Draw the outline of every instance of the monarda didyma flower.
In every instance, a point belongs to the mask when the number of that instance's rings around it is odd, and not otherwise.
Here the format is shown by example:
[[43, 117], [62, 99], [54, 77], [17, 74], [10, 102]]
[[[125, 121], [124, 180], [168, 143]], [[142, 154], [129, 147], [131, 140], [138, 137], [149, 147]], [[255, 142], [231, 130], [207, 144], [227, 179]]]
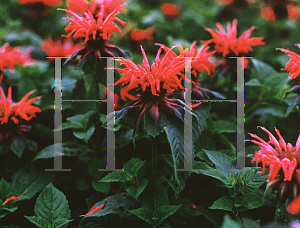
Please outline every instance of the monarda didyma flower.
[[[202, 71], [206, 71], [209, 75], [213, 72], [215, 71], [216, 66], [217, 65], [209, 60], [209, 58], [217, 51], [214, 51], [208, 52], [209, 46], [208, 48], [208, 43], [204, 44], [200, 49], [198, 53], [198, 49], [196, 45], [196, 41], [194, 41], [191, 46], [190, 48], [183, 49], [182, 45], [178, 45], [180, 52], [179, 56], [177, 56], [173, 51], [171, 57], [172, 58], [178, 58], [183, 57], [181, 58], [190, 57], [191, 59], [191, 71], [192, 75], [191, 78], [193, 86], [192, 89], [192, 97], [196, 98], [197, 99], [204, 99], [206, 96], [208, 92], [208, 94], [213, 91], [211, 91], [202, 87], [200, 82], [199, 75]], [[166, 52], [170, 50], [169, 48], [168, 48], [164, 45], [160, 45]], [[184, 91], [182, 89], [182, 96], [183, 98], [183, 93]]]
[[35, 117], [36, 117], [35, 113], [41, 112], [41, 109], [37, 107], [32, 105], [33, 102], [41, 98], [40, 96], [32, 98], [28, 101], [29, 96], [35, 92], [33, 91], [29, 92], [22, 98], [20, 102], [16, 103], [13, 103], [11, 94], [12, 90], [10, 86], [8, 89], [8, 96], [6, 97], [4, 93], [2, 88], [0, 86], [0, 127], [0, 141], [11, 138], [11, 139], [15, 140], [17, 136], [21, 135], [25, 132], [29, 131], [30, 126], [22, 124], [24, 121], [28, 121]]
[[254, 153], [254, 158], [252, 162], [256, 161], [256, 164], [262, 162], [263, 168], [260, 173], [264, 173], [267, 166], [269, 169], [269, 173], [267, 189], [273, 190], [277, 190], [277, 197], [280, 203], [287, 201], [292, 203], [288, 204], [287, 211], [291, 214], [296, 214], [300, 212], [300, 134], [299, 134], [295, 147], [290, 143], [286, 143], [277, 129], [275, 127], [275, 130], [279, 138], [279, 141], [266, 129], [264, 127], [260, 127], [269, 135], [269, 142], [265, 141], [256, 135], [254, 134], [249, 134], [257, 140], [250, 140], [254, 143], [259, 146], [260, 146], [260, 150]]
[[[181, 115], [176, 108], [182, 107], [178, 104], [178, 100], [168, 98], [168, 96], [179, 88], [183, 89], [181, 82], [183, 77], [182, 73], [184, 69], [184, 58], [169, 58], [172, 54], [172, 48], [168, 51], [162, 60], [159, 59], [161, 49], [159, 49], [155, 60], [151, 66], [148, 61], [145, 53], [142, 47], [141, 48], [144, 59], [142, 65], [137, 65], [130, 60], [126, 59], [118, 59], [126, 67], [122, 69], [115, 69], [124, 75], [115, 84], [123, 83], [121, 84], [126, 87], [126, 91], [135, 93], [136, 98], [131, 105], [126, 107], [126, 112], [136, 115], [137, 119], [135, 131], [144, 119], [144, 115], [147, 111], [156, 124], [157, 123], [162, 113], [168, 113], [176, 116], [182, 119]], [[123, 101], [127, 99], [122, 97]]]
[[71, 57], [72, 58], [80, 54], [82, 57], [79, 63], [79, 66], [84, 63], [89, 56], [105, 57], [124, 56], [129, 56], [126, 52], [115, 46], [108, 43], [108, 40], [113, 33], [116, 32], [121, 34], [121, 30], [116, 23], [117, 22], [124, 26], [126, 23], [115, 16], [117, 15], [124, 6], [123, 2], [119, 1], [115, 1], [119, 4], [115, 4], [115, 8], [109, 8], [109, 13], [107, 7], [104, 1], [97, 5], [99, 8], [99, 10], [95, 10], [96, 13], [94, 14], [89, 10], [83, 13], [83, 17], [79, 16], [71, 10], [64, 10], [73, 18], [64, 18], [70, 22], [65, 28], [66, 32], [70, 31], [68, 35], [63, 35], [63, 37], [69, 38], [73, 35], [74, 39], [84, 39], [85, 44], [84, 48], [75, 52]]
[[15, 48], [10, 47], [8, 43], [7, 43], [0, 47], [0, 84], [3, 78], [3, 73], [5, 72], [5, 68], [9, 68], [10, 70], [14, 70], [16, 62], [17, 63], [19, 63], [21, 65], [29, 64], [35, 62], [33, 61], [35, 60], [31, 59], [30, 54], [31, 50], [22, 51], [21, 52], [20, 47], [13, 47]]
[[[289, 72], [289, 77], [293, 78], [293, 79], [297, 78], [300, 74], [300, 56], [297, 54], [293, 52], [282, 48], [278, 48], [278, 50], [282, 50], [280, 51], [284, 52], [290, 56], [291, 58], [284, 69], [283, 68], [280, 70], [284, 70]], [[298, 48], [300, 48], [300, 44], [297, 44]]]

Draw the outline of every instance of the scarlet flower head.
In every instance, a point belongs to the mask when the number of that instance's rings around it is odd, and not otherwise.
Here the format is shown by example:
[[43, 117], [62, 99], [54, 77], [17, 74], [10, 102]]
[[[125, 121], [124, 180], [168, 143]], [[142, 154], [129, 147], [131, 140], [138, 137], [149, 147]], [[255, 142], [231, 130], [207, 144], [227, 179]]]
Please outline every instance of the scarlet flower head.
[[30, 50], [22, 51], [21, 51], [19, 47], [14, 47], [13, 49], [11, 46], [10, 48], [8, 42], [1, 47], [0, 48], [0, 57], [1, 55], [0, 62], [0, 83], [1, 83], [3, 76], [4, 71], [5, 73], [5, 68], [9, 68], [10, 70], [14, 70], [15, 64], [18, 63], [21, 65], [29, 64], [34, 62], [34, 61], [30, 56]]
[[90, 11], [94, 16], [98, 14], [101, 9], [104, 8], [103, 16], [105, 18], [114, 11], [117, 7], [121, 6], [122, 11], [122, 7], [125, 3], [125, 1], [121, 0], [93, 0], [89, 3], [88, 1], [84, 0], [70, 0], [66, 3], [68, 4], [68, 9], [74, 12], [78, 13], [83, 14], [88, 11]]
[[234, 19], [232, 25], [229, 23], [227, 23], [227, 34], [221, 24], [219, 23], [216, 24], [219, 30], [219, 31], [208, 28], [204, 29], [209, 32], [212, 36], [213, 38], [203, 42], [206, 43], [214, 43], [216, 47], [214, 47], [217, 52], [222, 53], [223, 57], [227, 56], [228, 54], [233, 53], [237, 56], [241, 54], [243, 54], [253, 50], [251, 46], [255, 46], [262, 45], [264, 44], [263, 39], [262, 37], [258, 37], [250, 38], [251, 33], [252, 33], [255, 28], [254, 26], [253, 26], [242, 34], [238, 39], [237, 36], [237, 21], [238, 20]]
[[19, 0], [19, 4], [32, 4], [41, 3], [46, 6], [55, 6], [61, 4], [62, 1], [60, 0]]
[[169, 3], [163, 3], [160, 8], [163, 14], [168, 18], [173, 19], [179, 17], [181, 12], [180, 8], [175, 4]]
[[149, 42], [153, 42], [154, 40], [153, 34], [155, 30], [152, 28], [148, 28], [144, 30], [136, 29], [132, 31], [130, 37], [132, 41], [137, 42], [142, 42], [143, 40], [147, 40]]
[[[178, 57], [173, 51], [172, 54], [171, 58], [182, 57], [191, 57], [191, 64], [192, 82], [193, 86], [192, 91], [192, 95], [196, 97], [197, 99], [204, 98], [206, 93], [210, 93], [211, 91], [207, 89], [201, 87], [200, 81], [198, 78], [199, 74], [203, 71], [205, 71], [209, 74], [210, 74], [215, 71], [216, 65], [215, 63], [210, 61], [209, 58], [217, 51], [214, 51], [208, 52], [209, 46], [208, 48], [208, 43], [205, 43], [200, 49], [198, 53], [198, 49], [196, 45], [196, 41], [194, 41], [191, 46], [190, 48], [183, 49], [182, 45], [178, 45], [180, 53]], [[161, 45], [159, 44], [166, 52], [171, 50], [164, 45]]]
[[52, 57], [64, 57], [72, 55], [74, 52], [85, 47], [81, 44], [74, 44], [69, 40], [62, 41], [59, 39], [54, 42], [49, 36], [41, 45], [41, 49], [47, 53], [47, 56]]
[[20, 135], [24, 132], [29, 130], [28, 126], [22, 125], [21, 122], [30, 120], [34, 117], [36, 117], [35, 113], [41, 112], [41, 109], [31, 104], [42, 97], [35, 97], [27, 101], [30, 95], [34, 93], [34, 91], [29, 92], [22, 98], [20, 102], [16, 103], [13, 103], [11, 94], [12, 90], [10, 86], [8, 89], [8, 96], [6, 97], [4, 93], [2, 88], [0, 86], [0, 96], [1, 94], [0, 103], [0, 122], [1, 126], [0, 135], [0, 140], [1, 142], [4, 138], [8, 139], [10, 136], [14, 138], [18, 135]]
[[84, 17], [79, 16], [70, 10], [64, 10], [75, 19], [68, 18], [64, 18], [70, 22], [65, 28], [65, 32], [72, 31], [67, 35], [62, 37], [70, 38], [73, 34], [74, 39], [83, 38], [85, 43], [90, 40], [98, 40], [101, 38], [105, 40], [109, 38], [113, 33], [113, 32], [117, 32], [121, 34], [121, 30], [114, 21], [120, 22], [119, 23], [124, 26], [127, 23], [115, 17], [117, 13], [119, 13], [121, 5], [110, 14], [104, 19], [104, 9], [103, 7], [95, 19], [90, 11], [84, 13]]
[[[289, 77], [293, 78], [293, 79], [297, 78], [300, 74], [300, 56], [293, 52], [286, 49], [280, 48], [277, 49], [288, 54], [291, 58], [287, 64], [286, 63], [286, 67], [281, 69], [289, 72]], [[298, 48], [300, 48], [300, 44], [297, 44]]]
[[[259, 151], [254, 153], [254, 158], [252, 162], [256, 161], [256, 164], [262, 162], [263, 168], [260, 173], [264, 173], [267, 166], [269, 169], [269, 174], [268, 179], [269, 182], [267, 186], [278, 190], [277, 196], [281, 202], [287, 199], [292, 200], [299, 196], [300, 176], [300, 133], [297, 140], [295, 148], [291, 143], [286, 143], [282, 137], [279, 131], [275, 127], [275, 130], [279, 138], [279, 141], [266, 129], [264, 127], [260, 127], [269, 135], [269, 142], [265, 141], [256, 135], [250, 133], [250, 135], [257, 140], [249, 140], [260, 147]], [[299, 208], [298, 212], [293, 211], [294, 214], [300, 212], [300, 208]]]
[[184, 67], [184, 59], [180, 58], [171, 58], [172, 52], [172, 48], [167, 52], [163, 59], [159, 59], [161, 49], [159, 49], [155, 59], [151, 67], [142, 46], [141, 48], [144, 59], [141, 65], [134, 64], [131, 60], [125, 59], [117, 59], [126, 67], [122, 69], [114, 69], [125, 75], [115, 83], [115, 85], [122, 83], [124, 90], [121, 94], [122, 99], [125, 100], [130, 97], [129, 92], [135, 92], [134, 97], [132, 94], [133, 101], [131, 101], [131, 105], [126, 107], [120, 111], [136, 117], [136, 124], [134, 132], [134, 138], [138, 131], [139, 127], [143, 120], [145, 115], [149, 115], [155, 124], [158, 122], [162, 114], [165, 116], [170, 114], [179, 117], [183, 122], [183, 119], [180, 113], [177, 109], [184, 109], [182, 101], [175, 99], [170, 99], [169, 95], [180, 88], [183, 89], [181, 82], [184, 75], [182, 74]]

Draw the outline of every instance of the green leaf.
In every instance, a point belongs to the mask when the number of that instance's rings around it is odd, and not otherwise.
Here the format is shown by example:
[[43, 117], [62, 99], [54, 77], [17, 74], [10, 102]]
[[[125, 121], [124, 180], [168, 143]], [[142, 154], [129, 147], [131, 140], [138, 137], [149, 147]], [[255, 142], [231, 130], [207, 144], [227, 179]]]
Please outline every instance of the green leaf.
[[42, 217], [34, 216], [28, 217], [30, 216], [23, 216], [26, 218], [31, 222], [37, 226], [37, 227], [44, 228], [48, 228], [52, 227], [50, 222], [43, 218]]
[[86, 142], [87, 144], [88, 142], [88, 141], [91, 137], [93, 134], [95, 130], [95, 126], [96, 125], [92, 124], [91, 125], [87, 131], [86, 132], [81, 130], [75, 130], [73, 131], [73, 135], [77, 138], [78, 138]]
[[264, 184], [268, 176], [268, 174], [259, 174], [258, 175], [257, 170], [250, 169], [248, 170], [243, 170], [239, 172], [239, 174], [243, 180], [245, 188], [244, 187], [244, 192], [254, 192], [263, 184]]
[[91, 185], [90, 181], [82, 177], [83, 178], [78, 179], [77, 183], [76, 184], [76, 190], [83, 191], [88, 190], [91, 186]]
[[[89, 121], [89, 118], [96, 112], [93, 110], [90, 111], [84, 114], [75, 115], [66, 119], [70, 122], [71, 126], [78, 126], [73, 128], [82, 128], [85, 132]], [[69, 128], [71, 128], [72, 127], [67, 127]], [[64, 128], [65, 130], [66, 128], [66, 127]]]
[[[224, 183], [225, 185], [229, 186], [231, 185], [231, 181], [230, 181], [228, 173], [225, 173], [225, 172], [218, 169], [208, 168], [210, 169], [201, 170], [200, 173], [217, 179]], [[199, 171], [194, 171], [197, 172]]]
[[69, 208], [68, 202], [63, 192], [62, 192], [57, 189], [50, 183], [42, 192], [37, 199], [36, 202], [34, 209], [36, 216], [42, 218], [50, 223], [52, 227], [61, 227], [71, 221], [72, 220], [68, 220], [71, 218], [71, 211]]
[[98, 224], [95, 224], [91, 222], [90, 222], [88, 223], [87, 223], [83, 225], [80, 225], [76, 228], [104, 228]]
[[210, 151], [208, 150], [204, 150], [211, 161], [215, 164], [216, 168], [226, 172], [227, 171], [231, 169], [235, 169], [236, 168], [232, 165], [232, 161], [231, 158], [219, 152]]
[[229, 196], [222, 196], [222, 197], [215, 201], [211, 207], [208, 208], [211, 209], [216, 209], [229, 211], [233, 211], [234, 207], [234, 199]]
[[125, 163], [123, 167], [124, 171], [126, 171], [130, 173], [131, 175], [136, 177], [141, 178], [144, 176], [146, 171], [143, 167], [145, 165], [146, 161], [147, 160], [143, 161], [141, 159], [137, 158], [133, 158], [131, 159]]
[[34, 161], [40, 159], [54, 158], [54, 151], [59, 151], [59, 149], [55, 149], [62, 147], [62, 153], [58, 155], [61, 156], [83, 156], [87, 154], [91, 151], [88, 147], [87, 145], [82, 145], [75, 142], [67, 142], [62, 144], [58, 143], [53, 145], [51, 145], [45, 148], [41, 151], [38, 154], [34, 159]]
[[1, 206], [2, 204], [7, 198], [11, 197], [13, 193], [12, 194], [11, 185], [3, 178], [1, 178], [0, 185], [0, 200], [2, 200]]
[[101, 182], [125, 182], [132, 181], [133, 177], [128, 172], [124, 171], [117, 171], [109, 173], [105, 176], [105, 177], [98, 181]]
[[240, 211], [245, 211], [251, 209], [257, 208], [263, 205], [263, 198], [257, 194], [253, 193], [250, 192], [242, 196], [238, 201], [242, 206], [239, 210]]
[[27, 143], [27, 141], [25, 137], [17, 137], [16, 140], [11, 143], [10, 149], [20, 158], [22, 155], [26, 147]]
[[237, 131], [237, 127], [236, 123], [233, 123], [228, 121], [218, 120], [219, 121], [215, 121], [215, 125], [216, 133], [236, 133]]
[[[127, 193], [121, 193], [108, 197], [101, 201], [96, 203], [94, 206], [100, 206], [104, 204], [105, 202], [105, 206], [100, 210], [96, 212], [86, 216], [87, 217], [98, 217], [105, 216], [109, 214], [117, 214], [121, 217], [128, 217], [132, 215], [128, 210], [136, 209], [138, 206], [138, 202], [131, 196]], [[91, 211], [92, 209], [88, 210]]]
[[147, 110], [144, 114], [144, 127], [148, 134], [154, 138], [155, 138], [156, 134], [157, 136], [161, 131], [162, 133], [164, 126], [165, 128], [166, 122], [166, 117], [162, 114], [160, 112], [159, 118], [156, 124], [155, 121], [150, 115], [148, 111]]
[[128, 193], [129, 194], [135, 198], [136, 199], [137, 199], [139, 195], [143, 192], [146, 187], [148, 183], [148, 180], [144, 178], [143, 178], [139, 181], [138, 185], [134, 185], [126, 184], [124, 187], [124, 188]]
[[18, 226], [10, 225], [8, 226], [4, 226], [1, 228], [20, 228]]
[[155, 226], [155, 227], [160, 225], [163, 221], [178, 210], [181, 205], [176, 206], [172, 205], [165, 205], [160, 207], [155, 211], [154, 211], [148, 208], [144, 207], [134, 210], [129, 211], [134, 214], [138, 217], [149, 223], [150, 225]]
[[289, 107], [287, 111], [286, 116], [287, 117], [295, 106], [300, 104], [300, 94], [295, 100]]
[[250, 79], [247, 83], [246, 81], [245, 86], [261, 86], [261, 84], [256, 78], [252, 78], [254, 79]]
[[23, 197], [19, 200], [30, 199], [35, 195], [35, 194], [39, 192], [53, 180], [54, 176], [54, 174], [50, 172], [40, 171], [38, 171], [32, 168], [32, 169], [28, 171], [24, 170], [21, 170], [14, 175], [12, 179], [13, 179], [12, 184], [11, 183], [13, 194], [18, 196], [22, 195]]
[[102, 182], [98, 182], [97, 180], [93, 180], [92, 183], [93, 188], [97, 191], [100, 192], [102, 192], [107, 195], [109, 193], [110, 187], [110, 183]]
[[27, 147], [30, 151], [37, 152], [38, 146], [38, 145], [35, 141], [29, 140], [27, 138], [26, 142], [27, 140]]
[[265, 63], [259, 60], [253, 58], [251, 60], [253, 64], [254, 68], [252, 72], [250, 77], [252, 78], [256, 78], [259, 82], [263, 83], [267, 80], [270, 75], [275, 74], [276, 74], [276, 72], [272, 67]]

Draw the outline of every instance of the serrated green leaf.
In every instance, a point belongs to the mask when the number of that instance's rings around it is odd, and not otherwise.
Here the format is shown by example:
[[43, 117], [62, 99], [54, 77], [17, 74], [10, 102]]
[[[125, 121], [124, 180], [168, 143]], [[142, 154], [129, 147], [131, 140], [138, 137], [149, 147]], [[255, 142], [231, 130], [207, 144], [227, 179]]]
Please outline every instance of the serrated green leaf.
[[32, 169], [28, 171], [24, 170], [20, 170], [19, 172], [15, 173], [13, 177], [12, 178], [13, 180], [11, 184], [13, 194], [18, 196], [22, 195], [22, 196], [21, 200], [30, 199], [37, 193], [39, 192], [53, 180], [55, 174], [54, 174], [50, 172], [40, 171], [33, 169]]
[[252, 78], [256, 78], [259, 82], [264, 83], [265, 81], [270, 75], [275, 74], [276, 74], [276, 72], [272, 67], [265, 63], [259, 60], [253, 58], [251, 61], [253, 64], [254, 68], [252, 72], [250, 77]]
[[203, 174], [217, 179], [224, 183], [225, 185], [230, 186], [231, 184], [231, 182], [227, 173], [225, 173], [225, 172], [218, 169], [209, 168], [209, 169], [202, 170], [199, 172]]
[[135, 210], [130, 210], [130, 212], [137, 216], [139, 218], [145, 221], [154, 226], [156, 222], [152, 221], [153, 215], [153, 211], [151, 209], [144, 207], [140, 207], [142, 208], [139, 208]]
[[143, 178], [139, 181], [138, 185], [134, 185], [126, 184], [124, 187], [124, 188], [128, 193], [129, 194], [136, 199], [137, 199], [139, 195], [143, 192], [146, 187], [148, 183], [148, 180], [144, 178]]
[[211, 161], [215, 164], [216, 168], [221, 170], [225, 172], [231, 169], [235, 169], [236, 168], [232, 165], [232, 161], [231, 158], [219, 152], [212, 151], [206, 150], [204, 150]]
[[109, 183], [105, 182], [98, 182], [97, 180], [93, 180], [92, 183], [93, 188], [97, 191], [100, 192], [102, 192], [107, 195], [109, 193], [110, 187], [110, 183], [108, 182]]
[[126, 162], [123, 167], [124, 171], [130, 172], [129, 173], [133, 176], [137, 176], [135, 177], [141, 178], [145, 175], [145, 171], [147, 170], [141, 170], [145, 163], [146, 163], [146, 159], [145, 162], [138, 158], [133, 158]]
[[44, 228], [48, 228], [52, 227], [50, 222], [43, 218], [38, 216], [34, 216], [28, 217], [30, 216], [23, 216], [26, 218], [31, 222], [37, 226], [37, 227]]
[[107, 174], [105, 177], [98, 181], [101, 182], [125, 182], [132, 181], [133, 177], [128, 172], [124, 171], [115, 171], [117, 172], [112, 172]]
[[[109, 214], [117, 214], [121, 217], [128, 217], [132, 215], [129, 211], [129, 210], [136, 209], [138, 206], [138, 202], [131, 196], [127, 193], [121, 193], [108, 197], [101, 201], [96, 203], [94, 206], [100, 206], [104, 204], [106, 205], [100, 210], [96, 212], [86, 216], [87, 217], [98, 217], [105, 216]], [[91, 210], [92, 209], [88, 210], [91, 211]]]
[[96, 125], [92, 124], [91, 125], [87, 131], [78, 130], [74, 130], [73, 133], [73, 134], [75, 137], [80, 139], [86, 142], [87, 144], [88, 142], [88, 141], [91, 137], [93, 134], [95, 130], [95, 126]]
[[53, 158], [54, 156], [54, 151], [60, 151], [60, 149], [55, 149], [62, 147], [62, 153], [58, 154], [60, 156], [83, 156], [87, 154], [91, 151], [88, 147], [87, 145], [82, 145], [75, 142], [67, 142], [62, 144], [58, 143], [53, 145], [51, 145], [45, 148], [41, 151], [38, 154], [34, 159], [35, 160], [42, 159]]
[[27, 141], [25, 137], [17, 137], [16, 140], [11, 143], [10, 149], [20, 158], [22, 155], [26, 147], [27, 143]]
[[258, 175], [257, 170], [248, 169], [250, 170], [243, 170], [239, 172], [240, 177], [243, 179], [244, 185], [245, 186], [244, 191], [247, 192], [254, 192], [263, 184], [264, 184], [268, 176], [268, 174], [259, 174]]
[[164, 115], [160, 113], [159, 118], [156, 124], [155, 121], [150, 115], [148, 111], [147, 110], [144, 114], [144, 128], [147, 132], [148, 134], [154, 138], [161, 132], [162, 132], [164, 127], [165, 127], [166, 123], [166, 119]]
[[211, 207], [208, 208], [211, 209], [216, 209], [229, 211], [233, 211], [234, 207], [234, 199], [229, 196], [222, 196], [222, 197], [215, 201]]
[[71, 215], [71, 211], [69, 208], [68, 202], [63, 192], [62, 192], [57, 189], [50, 183], [42, 192], [37, 199], [35, 204], [34, 211], [36, 215], [37, 216], [44, 219], [49, 222], [52, 226], [52, 227], [56, 227], [55, 224], [59, 227], [66, 224], [70, 221]]
[[38, 146], [38, 145], [35, 141], [29, 140], [27, 138], [27, 147], [30, 151], [37, 152]]
[[242, 206], [243, 207], [239, 208], [239, 211], [245, 211], [251, 209], [257, 208], [263, 205], [263, 198], [260, 196], [254, 193], [250, 192], [242, 196], [238, 201]]

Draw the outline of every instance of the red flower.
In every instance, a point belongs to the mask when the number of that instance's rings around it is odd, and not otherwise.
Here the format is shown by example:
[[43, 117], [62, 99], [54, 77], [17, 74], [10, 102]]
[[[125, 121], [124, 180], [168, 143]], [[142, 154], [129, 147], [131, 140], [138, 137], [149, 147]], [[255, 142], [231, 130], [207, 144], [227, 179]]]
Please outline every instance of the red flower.
[[[293, 52], [285, 49], [279, 48], [277, 49], [280, 50], [283, 52], [287, 53], [291, 58], [284, 69], [283, 68], [280, 70], [284, 70], [289, 72], [289, 77], [293, 78], [293, 79], [297, 78], [300, 74], [300, 56]], [[300, 44], [297, 44], [298, 48], [300, 48]]]
[[193, 204], [192, 207], [192, 209], [197, 209], [196, 205]]
[[125, 75], [114, 84], [116, 85], [120, 83], [126, 88], [123, 94], [121, 93], [122, 97], [129, 92], [133, 92], [135, 96], [132, 97], [136, 99], [128, 106], [119, 112], [125, 112], [129, 115], [133, 115], [137, 118], [134, 133], [135, 136], [144, 118], [144, 113], [149, 114], [156, 124], [162, 114], [167, 115], [169, 114], [174, 115], [183, 120], [177, 108], [185, 109], [184, 108], [181, 101], [174, 99], [169, 99], [168, 97], [171, 93], [180, 88], [183, 89], [181, 83], [183, 75], [182, 73], [184, 69], [184, 59], [180, 58], [171, 58], [172, 54], [172, 48], [168, 51], [162, 60], [159, 59], [161, 51], [159, 48], [156, 58], [151, 66], [148, 61], [145, 53], [142, 47], [141, 48], [144, 59], [142, 64], [138, 66], [128, 59], [118, 59], [126, 67], [122, 69], [114, 69]]
[[[196, 45], [196, 41], [194, 41], [191, 46], [190, 48], [183, 49], [182, 45], [178, 45], [180, 51], [180, 55], [179, 57], [191, 57], [191, 64], [192, 82], [193, 86], [192, 90], [192, 94], [196, 99], [200, 99], [206, 97], [203, 95], [212, 91], [209, 90], [201, 87], [200, 81], [198, 78], [199, 74], [203, 71], [206, 71], [209, 75], [210, 73], [215, 71], [216, 66], [217, 65], [209, 60], [209, 58], [217, 51], [208, 52], [209, 46], [208, 48], [208, 43], [205, 43], [198, 52], [198, 49]], [[169, 51], [169, 47], [168, 49], [165, 45], [160, 45], [166, 52]], [[174, 58], [178, 57], [175, 53], [172, 52], [172, 58]], [[196, 107], [195, 104], [194, 107]]]
[[261, 6], [261, 10], [260, 14], [261, 18], [264, 18], [271, 21], [275, 21], [276, 20], [276, 16], [272, 7], [262, 4]]
[[103, 208], [105, 204], [102, 205], [97, 207], [95, 206], [93, 206], [91, 211], [84, 215], [82, 216], [86, 217], [86, 216], [94, 213], [102, 209], [103, 209]]
[[[59, 39], [54, 42], [52, 40], [49, 36], [41, 45], [41, 49], [47, 53], [47, 56], [52, 57], [64, 57], [72, 55], [74, 52], [78, 50], [83, 48], [84, 46], [80, 44], [74, 44], [69, 40], [67, 40], [63, 42]], [[52, 59], [51, 59], [49, 60], [54, 60]]]
[[[287, 199], [295, 200], [299, 203], [299, 198], [295, 199], [299, 195], [298, 186], [300, 186], [300, 171], [299, 167], [300, 161], [300, 133], [295, 147], [293, 147], [291, 143], [286, 143], [276, 128], [274, 128], [279, 138], [279, 141], [266, 129], [264, 127], [260, 127], [269, 135], [269, 142], [265, 141], [256, 135], [250, 133], [250, 135], [259, 141], [253, 140], [250, 141], [260, 146], [260, 150], [254, 153], [254, 158], [252, 162], [256, 161], [256, 163], [262, 162], [263, 169], [260, 173], [264, 173], [266, 167], [269, 167], [268, 188], [270, 187], [278, 190], [277, 196], [281, 202]], [[291, 212], [296, 213], [300, 212], [299, 205], [297, 211], [294, 203], [293, 202], [289, 208]]]
[[81, 38], [85, 38], [84, 40], [85, 44], [88, 40], [95, 40], [101, 37], [105, 40], [109, 38], [113, 33], [113, 32], [117, 32], [121, 34], [121, 30], [114, 21], [118, 21], [121, 25], [125, 25], [126, 23], [119, 19], [114, 16], [120, 11], [120, 6], [104, 19], [103, 15], [104, 11], [104, 7], [99, 13], [96, 20], [90, 11], [84, 13], [84, 17], [80, 17], [70, 10], [64, 10], [75, 19], [67, 18], [65, 19], [71, 22], [65, 27], [65, 31], [72, 31], [67, 35], [62, 36], [69, 38], [73, 35], [75, 39]]
[[144, 57], [143, 63], [138, 66], [134, 64], [131, 60], [125, 59], [118, 60], [127, 67], [123, 69], [114, 69], [125, 75], [114, 84], [116, 85], [120, 83], [124, 85], [128, 84], [128, 90], [135, 89], [141, 93], [142, 93], [149, 89], [153, 95], [158, 96], [163, 90], [171, 93], [178, 88], [183, 88], [181, 85], [181, 81], [177, 75], [182, 75], [181, 71], [183, 70], [183, 59], [178, 58], [174, 58], [170, 61], [170, 55], [172, 54], [171, 49], [169, 51], [162, 60], [159, 60], [159, 56], [161, 52], [160, 48], [158, 52], [154, 63], [150, 66], [143, 48], [141, 46], [142, 53]]
[[1, 126], [0, 135], [0, 142], [4, 138], [8, 139], [11, 135], [14, 139], [16, 135], [21, 135], [22, 132], [29, 130], [28, 126], [22, 125], [21, 122], [22, 120], [28, 121], [34, 117], [36, 117], [35, 113], [41, 112], [41, 109], [35, 106], [32, 106], [32, 103], [36, 100], [42, 97], [35, 97], [27, 101], [30, 95], [34, 93], [34, 91], [29, 92], [22, 98], [20, 102], [16, 103], [12, 103], [11, 91], [12, 93], [11, 86], [8, 90], [8, 96], [6, 97], [1, 87], [0, 88], [0, 92], [1, 96], [0, 101], [0, 122]]
[[235, 37], [237, 36], [237, 21], [238, 20], [234, 19], [231, 27], [230, 23], [227, 24], [227, 34], [221, 24], [219, 23], [216, 24], [219, 30], [219, 31], [208, 28], [204, 28], [212, 35], [213, 38], [207, 41], [204, 41], [204, 43], [215, 43], [215, 47], [214, 47], [217, 52], [222, 53], [224, 57], [229, 54], [233, 53], [237, 56], [241, 54], [246, 53], [254, 50], [250, 47], [253, 46], [263, 45], [265, 43], [261, 40], [264, 38], [260, 37], [250, 38], [250, 36], [255, 27], [253, 26], [242, 34], [239, 38]]
[[68, 0], [67, 5], [68, 5], [68, 9], [74, 12], [83, 14], [85, 12], [89, 9], [90, 5], [88, 4], [90, 3], [85, 0]]
[[[10, 201], [18, 199], [22, 197], [22, 195], [17, 197], [13, 196], [12, 196], [6, 199], [2, 205], [3, 206]], [[1, 88], [1, 87], [0, 86], [0, 88]]]
[[60, 0], [19, 0], [19, 4], [30, 4], [41, 3], [46, 6], [53, 6], [61, 4], [62, 1]]
[[34, 62], [34, 60], [30, 58], [30, 50], [27, 50], [22, 52], [19, 47], [13, 47], [15, 48], [9, 47], [9, 43], [5, 43], [0, 49], [0, 57], [1, 55], [0, 62], [0, 83], [1, 83], [3, 76], [4, 71], [5, 73], [5, 68], [9, 68], [10, 70], [14, 70], [15, 64], [18, 63], [21, 65], [23, 65]]
[[288, 14], [289, 18], [293, 20], [297, 20], [299, 16], [299, 9], [298, 7], [291, 4], [288, 4], [287, 6]]
[[142, 42], [143, 40], [147, 40], [149, 42], [153, 42], [154, 40], [153, 34], [155, 30], [152, 28], [148, 28], [145, 30], [136, 29], [132, 31], [130, 37], [132, 41], [138, 42]]
[[74, 12], [84, 14], [85, 12], [90, 11], [93, 15], [97, 15], [101, 9], [104, 9], [103, 15], [104, 17], [105, 18], [115, 10], [116, 8], [121, 7], [125, 4], [125, 1], [119, 0], [92, 0], [91, 3], [90, 3], [85, 0], [70, 0], [66, 3], [68, 3], [68, 9]]
[[180, 9], [176, 4], [168, 3], [163, 3], [160, 8], [163, 14], [168, 18], [173, 19], [179, 17], [181, 12], [180, 13]]

